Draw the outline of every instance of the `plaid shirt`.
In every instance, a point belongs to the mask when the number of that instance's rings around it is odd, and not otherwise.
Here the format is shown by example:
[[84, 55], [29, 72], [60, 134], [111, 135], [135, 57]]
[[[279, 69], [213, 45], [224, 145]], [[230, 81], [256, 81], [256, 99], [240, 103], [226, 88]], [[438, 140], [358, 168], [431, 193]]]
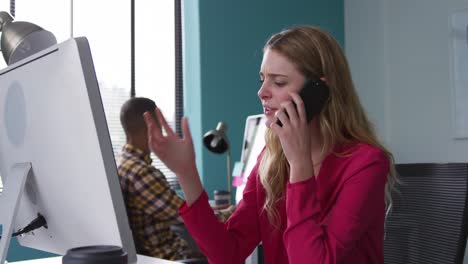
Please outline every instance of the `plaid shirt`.
[[183, 201], [170, 187], [165, 177], [162, 172], [151, 165], [152, 161], [149, 155], [145, 155], [142, 150], [136, 148], [130, 144], [126, 144], [123, 148], [123, 150], [117, 161], [121, 187], [122, 188], [130, 224], [133, 234], [135, 245], [138, 253], [144, 255], [160, 258], [173, 260], [186, 258], [191, 253], [186, 242], [170, 229], [170, 225], [182, 222], [181, 221], [177, 212]]

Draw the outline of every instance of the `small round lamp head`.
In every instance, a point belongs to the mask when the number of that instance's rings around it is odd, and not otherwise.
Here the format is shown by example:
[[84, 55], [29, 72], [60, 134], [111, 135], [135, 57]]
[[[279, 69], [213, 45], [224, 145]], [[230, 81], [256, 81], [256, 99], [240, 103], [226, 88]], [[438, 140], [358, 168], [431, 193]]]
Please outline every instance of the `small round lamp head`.
[[226, 134], [227, 126], [224, 122], [219, 122], [215, 130], [211, 130], [206, 133], [205, 134], [203, 138], [203, 142], [206, 148], [212, 152], [219, 154], [223, 153], [227, 151], [229, 147], [229, 143]]
[[54, 35], [50, 32], [32, 23], [21, 21], [13, 21], [13, 18], [6, 12], [0, 12], [0, 29], [2, 32], [0, 43], [3, 56], [7, 64], [10, 65], [33, 54], [58, 43]]

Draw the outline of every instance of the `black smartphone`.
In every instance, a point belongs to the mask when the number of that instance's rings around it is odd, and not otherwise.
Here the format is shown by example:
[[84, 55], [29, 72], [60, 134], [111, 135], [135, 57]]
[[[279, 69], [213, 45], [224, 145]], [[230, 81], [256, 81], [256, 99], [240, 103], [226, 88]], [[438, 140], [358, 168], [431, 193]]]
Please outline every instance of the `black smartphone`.
[[[329, 89], [326, 83], [320, 79], [307, 79], [299, 94], [304, 104], [305, 109], [307, 118], [307, 122], [309, 122], [313, 119], [315, 115], [319, 114], [323, 108], [329, 97]], [[282, 126], [281, 120], [277, 119], [276, 123], [281, 126]], [[285, 112], [288, 117], [289, 117], [286, 111]]]

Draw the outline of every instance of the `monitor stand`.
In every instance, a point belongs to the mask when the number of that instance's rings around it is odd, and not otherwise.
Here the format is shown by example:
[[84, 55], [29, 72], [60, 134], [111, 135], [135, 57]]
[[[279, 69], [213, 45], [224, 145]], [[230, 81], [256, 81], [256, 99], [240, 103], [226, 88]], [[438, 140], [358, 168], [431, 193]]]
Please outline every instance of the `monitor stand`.
[[21, 197], [25, 188], [25, 184], [28, 177], [32, 174], [31, 163], [17, 163], [12, 168], [4, 182], [4, 186], [2, 194], [0, 194], [0, 208], [2, 208], [2, 213], [0, 216], [0, 223], [2, 226], [2, 233], [0, 241], [0, 264], [5, 263], [6, 258], [13, 230], [13, 224], [18, 212]]

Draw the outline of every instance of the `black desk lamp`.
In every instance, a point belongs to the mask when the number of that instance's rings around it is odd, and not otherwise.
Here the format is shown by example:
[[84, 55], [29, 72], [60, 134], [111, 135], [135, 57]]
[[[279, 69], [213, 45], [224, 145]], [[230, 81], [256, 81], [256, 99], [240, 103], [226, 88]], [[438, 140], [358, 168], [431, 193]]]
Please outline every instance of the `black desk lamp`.
[[206, 133], [203, 138], [203, 142], [206, 148], [210, 151], [219, 154], [221, 154], [227, 151], [227, 166], [228, 188], [228, 192], [231, 193], [231, 160], [230, 153], [229, 142], [226, 135], [227, 125], [223, 122], [219, 122], [215, 130], [211, 130]]
[[21, 21], [13, 21], [13, 19], [8, 12], [0, 11], [0, 30], [2, 33], [0, 43], [3, 56], [8, 66], [9, 65], [51, 46], [57, 44], [57, 41], [54, 35], [50, 32], [32, 23]]

